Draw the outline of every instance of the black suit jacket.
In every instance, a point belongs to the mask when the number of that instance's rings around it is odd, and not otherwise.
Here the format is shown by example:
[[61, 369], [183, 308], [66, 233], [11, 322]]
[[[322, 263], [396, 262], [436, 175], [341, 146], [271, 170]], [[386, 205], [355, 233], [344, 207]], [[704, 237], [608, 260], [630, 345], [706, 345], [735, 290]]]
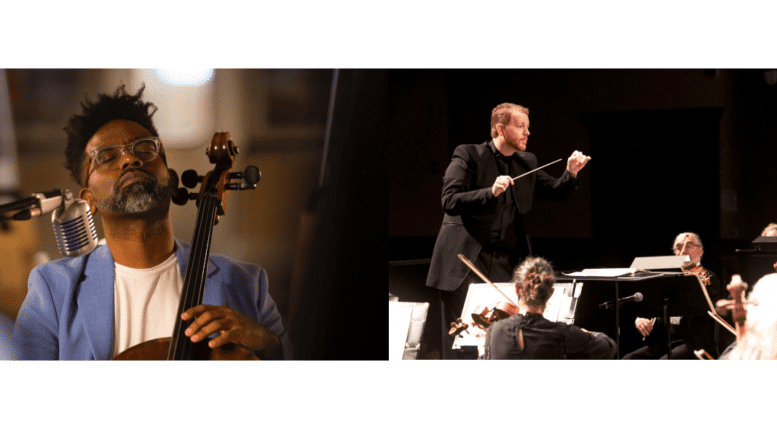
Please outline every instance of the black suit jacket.
[[[445, 213], [435, 246], [426, 285], [439, 289], [453, 291], [460, 285], [470, 269], [457, 258], [460, 253], [474, 262], [483, 245], [494, 222], [501, 213], [501, 204], [491, 191], [491, 187], [500, 174], [493, 141], [480, 144], [465, 144], [457, 147], [443, 178], [442, 205]], [[517, 180], [503, 195], [513, 195], [518, 212], [522, 215], [530, 211], [534, 197], [556, 200], [560, 200], [566, 197], [579, 186], [579, 180], [566, 171], [560, 178], [553, 178], [542, 169]], [[514, 155], [511, 166], [511, 175], [515, 177], [537, 168], [537, 157], [531, 153], [518, 151]], [[518, 256], [528, 256], [532, 250], [522, 222], [512, 224], [519, 227], [518, 235], [526, 235], [529, 252]]]

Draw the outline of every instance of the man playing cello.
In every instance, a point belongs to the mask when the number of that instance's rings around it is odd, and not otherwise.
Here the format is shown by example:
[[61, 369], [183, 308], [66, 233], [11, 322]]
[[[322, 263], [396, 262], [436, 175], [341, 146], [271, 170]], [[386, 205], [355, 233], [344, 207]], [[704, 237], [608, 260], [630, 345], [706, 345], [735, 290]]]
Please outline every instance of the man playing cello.
[[[135, 95], [127, 94], [122, 86], [112, 95], [100, 94], [97, 101], [82, 104], [83, 114], [73, 116], [65, 128], [68, 136], [65, 165], [83, 188], [79, 195], [102, 220], [106, 244], [85, 255], [57, 260], [35, 268], [30, 275], [28, 293], [17, 317], [13, 338], [21, 359], [45, 359], [106, 360], [132, 346], [151, 339], [170, 336], [175, 322], [184, 272], [190, 252], [190, 245], [174, 237], [169, 207], [178, 177], [167, 167], [163, 145], [152, 122], [155, 106], [140, 99], [143, 88]], [[227, 343], [238, 343], [264, 359], [291, 358], [291, 346], [275, 304], [269, 294], [266, 272], [259, 266], [211, 254], [202, 304], [185, 310], [183, 320], [195, 320], [185, 334], [194, 342], [207, 342], [212, 349]]]

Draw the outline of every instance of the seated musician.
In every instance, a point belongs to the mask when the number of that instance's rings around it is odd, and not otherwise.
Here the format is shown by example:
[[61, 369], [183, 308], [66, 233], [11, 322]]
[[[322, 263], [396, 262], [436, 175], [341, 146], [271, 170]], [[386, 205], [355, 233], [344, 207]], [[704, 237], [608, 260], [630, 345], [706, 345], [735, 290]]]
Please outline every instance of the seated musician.
[[[670, 334], [672, 341], [672, 359], [695, 359], [694, 350], [703, 349], [713, 357], [717, 357], [717, 346], [715, 338], [715, 332], [718, 328], [715, 321], [708, 314], [699, 315], [670, 317], [669, 324], [670, 333], [667, 333], [664, 320], [660, 317], [650, 320], [645, 318], [637, 317], [635, 321], [635, 325], [640, 334], [644, 337], [646, 345], [626, 355], [622, 359], [667, 359], [669, 351], [667, 341]], [[703, 281], [711, 301], [715, 302], [724, 297], [725, 291], [721, 289], [718, 277], [712, 272], [702, 267], [701, 260], [704, 250], [700, 238], [696, 233], [680, 233], [675, 239], [673, 248], [675, 255], [686, 255], [690, 256], [690, 261], [684, 263], [682, 267], [683, 271], [695, 274]]]
[[777, 272], [763, 277], [756, 283], [745, 307], [746, 315], [744, 326], [744, 332], [739, 340], [733, 345], [732, 349], [725, 358], [734, 360], [739, 359], [772, 360], [777, 359]]
[[484, 359], [612, 359], [616, 353], [616, 343], [604, 333], [590, 332], [576, 326], [558, 322], [552, 322], [542, 317], [546, 304], [553, 292], [554, 274], [552, 267], [545, 259], [537, 257], [529, 257], [515, 269], [513, 279], [518, 297], [519, 313], [495, 322], [487, 330]]
[[[67, 126], [66, 167], [83, 188], [79, 195], [102, 220], [106, 243], [85, 255], [57, 260], [35, 268], [30, 275], [28, 292], [16, 320], [13, 339], [21, 359], [68, 360], [106, 360], [132, 346], [148, 340], [172, 336], [190, 245], [174, 237], [169, 207], [177, 176], [167, 167], [164, 148], [152, 121], [156, 106], [141, 100], [142, 88], [134, 95], [127, 93], [122, 85], [113, 95], [100, 94], [97, 101], [82, 103], [83, 114], [72, 116]], [[195, 320], [185, 334], [194, 342], [206, 342], [212, 349], [227, 343], [238, 343], [262, 358], [291, 358], [291, 345], [274, 301], [269, 294], [266, 272], [259, 266], [211, 254], [204, 289], [203, 304], [186, 310], [182, 315], [183, 320]]]
[[777, 236], [777, 223], [769, 223], [764, 229], [761, 234], [760, 236], [765, 237], [773, 237]]
[[[732, 350], [736, 347], [736, 337], [725, 330], [726, 336], [723, 340], [725, 341], [724, 345], [725, 349], [720, 355], [720, 359], [728, 359]], [[721, 299], [716, 304], [717, 311], [724, 319], [728, 324], [733, 326], [734, 323], [730, 314], [726, 306], [731, 301], [726, 299]], [[760, 235], [762, 237], [773, 237], [777, 236], [777, 223], [769, 223], [762, 231]], [[738, 275], [733, 275], [730, 283], [727, 288], [731, 289], [735, 287], [737, 283], [741, 281], [741, 277]], [[774, 267], [777, 271], [777, 262]], [[733, 295], [729, 297], [733, 299]]]

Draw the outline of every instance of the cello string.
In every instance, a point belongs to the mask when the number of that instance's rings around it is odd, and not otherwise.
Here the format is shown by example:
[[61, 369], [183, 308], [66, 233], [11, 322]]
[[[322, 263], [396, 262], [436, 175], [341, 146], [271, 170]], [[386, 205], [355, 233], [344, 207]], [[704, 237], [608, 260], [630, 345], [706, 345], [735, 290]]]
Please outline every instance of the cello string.
[[[205, 221], [213, 214], [213, 199], [211, 194], [205, 194], [202, 199], [201, 204], [201, 223], [198, 228], [199, 234], [197, 237], [197, 252], [193, 259], [191, 285], [187, 291], [186, 302], [186, 310], [197, 305], [197, 293], [203, 286], [206, 271], [202, 270], [206, 268], [208, 250], [206, 246], [212, 231], [212, 226]], [[184, 336], [182, 339], [182, 356], [186, 358], [191, 358], [191, 354], [194, 344]], [[187, 324], [191, 325], [191, 321]]]
[[[213, 227], [213, 217], [215, 213], [215, 205], [217, 200], [212, 193], [208, 193], [203, 198], [202, 205], [203, 211], [202, 215], [203, 223], [198, 241], [199, 250], [198, 250], [195, 267], [193, 274], [193, 285], [189, 291], [187, 298], [187, 310], [202, 303], [202, 293], [204, 289], [204, 283], [207, 273], [207, 267], [210, 244]], [[184, 340], [185, 356], [191, 359], [191, 353], [194, 347], [194, 343]]]
[[192, 248], [185, 275], [183, 294], [177, 315], [176, 327], [171, 344], [172, 349], [167, 358], [174, 359], [181, 359], [182, 356], [190, 354], [191, 346], [183, 332], [190, 322], [184, 323], [180, 316], [185, 310], [192, 307], [192, 295], [201, 282], [197, 279], [196, 271], [201, 268], [202, 264], [203, 252], [202, 248], [204, 239], [207, 238], [207, 227], [202, 225], [204, 218], [208, 213], [208, 211], [213, 211], [211, 196], [206, 194], [201, 200], [196, 223], [195, 232], [192, 243]]

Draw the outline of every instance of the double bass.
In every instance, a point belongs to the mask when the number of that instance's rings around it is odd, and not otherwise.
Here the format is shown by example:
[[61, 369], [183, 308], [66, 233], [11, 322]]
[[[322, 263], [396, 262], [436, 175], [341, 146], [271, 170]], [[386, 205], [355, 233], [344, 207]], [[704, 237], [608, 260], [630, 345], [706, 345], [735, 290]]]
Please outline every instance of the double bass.
[[[201, 184], [199, 193], [190, 193], [184, 188], [179, 188], [173, 197], [173, 202], [181, 206], [189, 200], [197, 200], [198, 212], [180, 300], [177, 312], [175, 325], [171, 336], [147, 341], [129, 348], [112, 358], [117, 360], [258, 360], [257, 356], [249, 349], [236, 343], [229, 343], [216, 348], [210, 348], [206, 342], [194, 343], [185, 335], [185, 331], [194, 320], [183, 321], [181, 317], [183, 312], [202, 303], [213, 229], [220, 216], [225, 214], [229, 191], [236, 190], [254, 189], [260, 178], [260, 171], [254, 166], [249, 166], [242, 172], [234, 172], [235, 156], [239, 153], [239, 149], [232, 141], [228, 132], [218, 132], [213, 135], [211, 144], [206, 151], [209, 161], [216, 166], [202, 178], [193, 170], [186, 170], [181, 177], [181, 181], [186, 188], [195, 188], [197, 184]], [[234, 181], [243, 180], [244, 184]]]

